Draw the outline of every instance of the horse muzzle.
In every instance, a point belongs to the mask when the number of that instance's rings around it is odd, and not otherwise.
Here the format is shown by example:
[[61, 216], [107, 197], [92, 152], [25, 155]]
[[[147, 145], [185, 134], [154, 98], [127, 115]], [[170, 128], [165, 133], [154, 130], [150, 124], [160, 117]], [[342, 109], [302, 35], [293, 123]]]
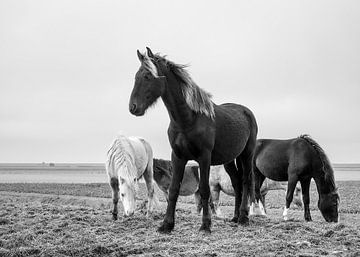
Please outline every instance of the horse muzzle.
[[144, 115], [145, 112], [142, 107], [141, 109], [140, 106], [135, 103], [130, 103], [129, 105], [129, 109], [130, 113], [136, 116], [140, 116]]

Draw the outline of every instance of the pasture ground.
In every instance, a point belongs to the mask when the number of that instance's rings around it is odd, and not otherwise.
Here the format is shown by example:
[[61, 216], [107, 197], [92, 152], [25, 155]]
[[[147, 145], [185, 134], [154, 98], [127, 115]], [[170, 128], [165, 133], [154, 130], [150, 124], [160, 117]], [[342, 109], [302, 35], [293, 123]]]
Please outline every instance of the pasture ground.
[[[192, 197], [180, 197], [177, 209], [175, 230], [169, 235], [158, 234], [156, 230], [162, 220], [167, 205], [160, 194], [160, 209], [148, 218], [144, 214], [144, 209], [139, 206], [145, 198], [143, 185], [140, 185], [139, 193], [138, 208], [134, 216], [127, 218], [119, 217], [119, 221], [113, 222], [109, 211], [111, 206], [110, 187], [106, 184], [0, 184], [0, 256], [360, 256], [360, 182], [338, 182], [341, 199], [340, 212], [341, 221], [336, 224], [326, 223], [316, 207], [317, 196], [313, 184], [311, 190], [312, 201], [311, 206], [313, 222], [304, 222], [302, 210], [296, 208], [291, 212], [292, 220], [285, 222], [281, 217], [284, 192], [270, 192], [267, 198], [268, 217], [251, 217], [249, 226], [239, 226], [224, 220], [213, 218], [212, 235], [204, 235], [198, 231], [201, 224], [201, 216], [195, 212]], [[233, 211], [233, 198], [222, 195], [222, 211], [230, 219]]]

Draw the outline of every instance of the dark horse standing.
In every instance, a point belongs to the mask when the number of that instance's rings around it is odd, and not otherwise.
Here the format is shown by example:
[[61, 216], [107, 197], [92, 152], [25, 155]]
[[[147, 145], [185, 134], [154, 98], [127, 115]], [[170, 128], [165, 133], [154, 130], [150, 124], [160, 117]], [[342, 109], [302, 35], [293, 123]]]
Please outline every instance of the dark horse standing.
[[304, 216], [306, 221], [311, 221], [309, 205], [310, 202], [309, 191], [311, 179], [314, 178], [319, 196], [318, 207], [326, 221], [331, 222], [338, 222], [338, 207], [339, 197], [336, 187], [334, 177], [334, 172], [328, 159], [325, 153], [316, 141], [307, 135], [303, 135], [297, 138], [285, 140], [264, 139], [258, 140], [253, 165], [255, 180], [255, 198], [257, 201], [261, 198], [260, 191], [261, 185], [266, 177], [278, 181], [288, 181], [288, 187], [286, 197], [286, 204], [283, 215], [287, 220], [287, 213], [293, 198], [294, 190], [298, 181], [300, 181], [302, 189], [304, 209]]
[[211, 222], [211, 215], [208, 208], [208, 204], [210, 191], [208, 182], [210, 165], [217, 165], [224, 164], [226, 170], [230, 176], [235, 192], [235, 208], [233, 222], [248, 223], [248, 193], [251, 180], [251, 169], [257, 133], [257, 125], [254, 116], [250, 110], [243, 106], [231, 103], [217, 105], [212, 102], [210, 94], [198, 87], [188, 74], [183, 65], [176, 64], [157, 54], [155, 56], [148, 47], [145, 55], [137, 51], [141, 66], [135, 76], [135, 84], [130, 98], [129, 107], [130, 112], [137, 116], [142, 116], [150, 105], [161, 97], [169, 113], [170, 123], [168, 130], [168, 136], [172, 150], [171, 158], [174, 170], [169, 192], [169, 200], [164, 220], [158, 231], [167, 233], [173, 230], [175, 221], [175, 208], [186, 163], [191, 160], [198, 162], [200, 169], [200, 181], [199, 188], [203, 210], [202, 224], [200, 228], [201, 231], [210, 232]]

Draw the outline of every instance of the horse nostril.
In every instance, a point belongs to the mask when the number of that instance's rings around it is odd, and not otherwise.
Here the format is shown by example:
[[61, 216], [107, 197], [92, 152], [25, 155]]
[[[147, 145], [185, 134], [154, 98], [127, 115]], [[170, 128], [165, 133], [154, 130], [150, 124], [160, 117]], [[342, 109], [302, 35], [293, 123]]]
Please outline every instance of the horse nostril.
[[133, 103], [130, 107], [130, 112], [133, 113], [136, 111], [137, 107], [135, 103]]

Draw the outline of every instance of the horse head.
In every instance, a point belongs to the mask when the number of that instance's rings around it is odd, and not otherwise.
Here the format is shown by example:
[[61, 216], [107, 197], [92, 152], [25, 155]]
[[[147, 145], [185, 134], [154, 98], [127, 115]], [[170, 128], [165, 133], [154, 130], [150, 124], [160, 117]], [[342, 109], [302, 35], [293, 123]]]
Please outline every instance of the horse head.
[[135, 76], [135, 83], [131, 95], [129, 103], [129, 110], [133, 115], [140, 116], [144, 115], [145, 111], [149, 108], [149, 106], [153, 105], [156, 101], [165, 91], [166, 79], [164, 76], [160, 76], [157, 68], [154, 63], [155, 63], [154, 55], [148, 47], [147, 52], [143, 54], [137, 50], [137, 54], [140, 61], [141, 65]]
[[318, 207], [322, 214], [322, 215], [327, 222], [338, 222], [339, 219], [338, 214], [338, 207], [340, 199], [336, 189], [334, 192], [332, 192], [325, 194], [320, 194], [319, 200], [318, 203]]
[[136, 206], [136, 185], [137, 179], [132, 179], [120, 177], [120, 182], [119, 189], [120, 199], [123, 205], [124, 211], [124, 216], [130, 216], [134, 214]]

